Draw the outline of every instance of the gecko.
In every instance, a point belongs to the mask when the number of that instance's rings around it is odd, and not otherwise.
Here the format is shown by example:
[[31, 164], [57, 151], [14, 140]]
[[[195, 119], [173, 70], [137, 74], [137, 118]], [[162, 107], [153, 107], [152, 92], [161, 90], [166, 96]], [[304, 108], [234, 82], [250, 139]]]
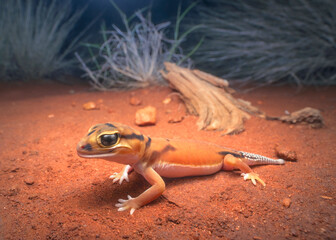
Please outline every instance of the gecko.
[[274, 159], [251, 153], [229, 149], [212, 143], [193, 140], [172, 139], [164, 138], [152, 138], [143, 134], [137, 130], [123, 124], [117, 123], [105, 123], [92, 126], [87, 133], [80, 141], [77, 146], [77, 152], [80, 157], [87, 158], [97, 158], [115, 162], [125, 165], [121, 171], [110, 176], [114, 183], [118, 181], [120, 185], [125, 179], [129, 183], [129, 174], [134, 171], [142, 175], [148, 182], [152, 186], [135, 198], [128, 195], [126, 199], [119, 199], [116, 205], [119, 211], [130, 210], [131, 216], [135, 210], [151, 202], [161, 196], [165, 189], [165, 183], [162, 177], [173, 178], [192, 176], [209, 175], [213, 174], [222, 170], [231, 171], [236, 169], [241, 171], [244, 180], [251, 180], [255, 186], [258, 182], [265, 187], [265, 182], [248, 166], [264, 164], [283, 164], [286, 162], [282, 159]]

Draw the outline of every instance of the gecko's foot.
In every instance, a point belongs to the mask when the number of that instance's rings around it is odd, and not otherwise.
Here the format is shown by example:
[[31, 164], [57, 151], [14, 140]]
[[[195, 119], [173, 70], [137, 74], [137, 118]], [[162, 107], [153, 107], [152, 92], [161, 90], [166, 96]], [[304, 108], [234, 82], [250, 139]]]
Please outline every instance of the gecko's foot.
[[121, 171], [123, 172], [116, 173], [116, 172], [109, 177], [111, 179], [113, 179], [113, 183], [115, 183], [115, 182], [119, 181], [119, 185], [120, 184], [125, 180], [128, 182], [129, 182], [129, 180], [127, 171]]
[[124, 211], [130, 209], [130, 215], [132, 215], [136, 209], [140, 208], [139, 207], [136, 203], [134, 198], [132, 198], [129, 194], [128, 196], [128, 200], [120, 199], [118, 200], [119, 204], [118, 202], [115, 206], [118, 207], [118, 211]]
[[254, 185], [256, 185], [257, 181], [263, 185], [264, 187], [266, 186], [265, 182], [261, 179], [260, 179], [258, 174], [253, 172], [249, 172], [251, 173], [242, 173], [241, 176], [243, 176], [245, 181], [247, 180], [251, 180]]

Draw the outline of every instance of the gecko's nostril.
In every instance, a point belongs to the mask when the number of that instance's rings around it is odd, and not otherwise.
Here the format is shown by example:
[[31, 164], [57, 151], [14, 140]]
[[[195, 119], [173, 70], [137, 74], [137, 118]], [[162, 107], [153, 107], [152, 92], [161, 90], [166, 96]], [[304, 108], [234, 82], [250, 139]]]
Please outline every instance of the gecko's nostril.
[[86, 151], [92, 151], [92, 147], [91, 144], [87, 143], [88, 144], [82, 145], [81, 144], [80, 148]]

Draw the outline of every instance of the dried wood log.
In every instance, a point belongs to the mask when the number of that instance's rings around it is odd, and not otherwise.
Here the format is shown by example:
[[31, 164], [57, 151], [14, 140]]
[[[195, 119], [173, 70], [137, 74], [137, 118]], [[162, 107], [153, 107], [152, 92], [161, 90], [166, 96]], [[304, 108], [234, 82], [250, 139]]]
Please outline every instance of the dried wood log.
[[235, 98], [230, 94], [234, 92], [229, 86], [229, 84], [226, 80], [218, 78], [210, 74], [197, 70], [193, 70], [179, 67], [174, 64], [165, 62], [166, 71], [161, 71], [162, 76], [180, 93], [189, 113], [200, 117], [197, 122], [198, 129], [213, 130], [221, 130], [225, 134], [233, 134], [238, 133], [244, 130], [244, 120], [250, 118], [250, 114], [262, 117], [266, 115], [248, 102], [243, 100]]

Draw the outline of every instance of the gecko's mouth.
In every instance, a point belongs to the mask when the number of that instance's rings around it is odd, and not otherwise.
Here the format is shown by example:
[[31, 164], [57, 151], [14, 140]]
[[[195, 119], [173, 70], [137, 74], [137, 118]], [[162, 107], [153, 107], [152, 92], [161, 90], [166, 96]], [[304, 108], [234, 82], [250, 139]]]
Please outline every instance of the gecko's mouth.
[[95, 151], [91, 144], [87, 143], [85, 144], [79, 143], [76, 148], [78, 156], [85, 158], [94, 158], [111, 157], [117, 154], [113, 152], [116, 149], [110, 149], [107, 151], [103, 152], [99, 152]]
[[86, 152], [87, 153], [82, 153], [78, 151], [77, 152], [77, 153], [79, 157], [88, 158], [98, 158], [111, 157], [117, 154], [114, 153], [110, 153], [94, 154], [89, 154]]

